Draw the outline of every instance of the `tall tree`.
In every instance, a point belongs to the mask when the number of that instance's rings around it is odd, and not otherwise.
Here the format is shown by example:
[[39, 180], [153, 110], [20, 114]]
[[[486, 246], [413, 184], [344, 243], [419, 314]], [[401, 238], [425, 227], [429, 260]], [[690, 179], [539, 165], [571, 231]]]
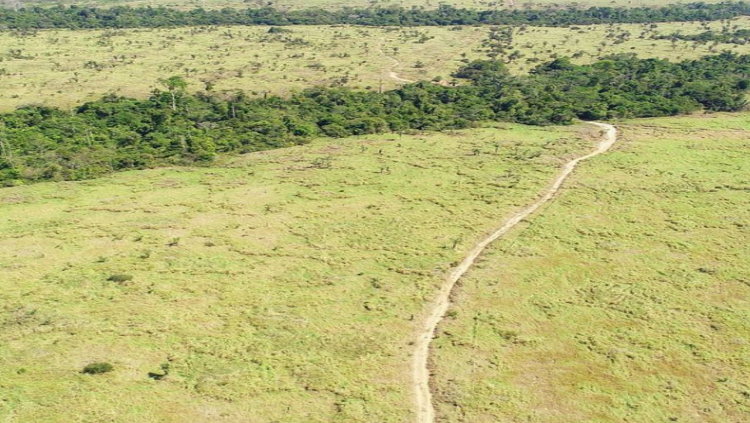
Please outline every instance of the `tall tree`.
[[179, 76], [174, 76], [164, 79], [159, 79], [159, 83], [163, 85], [168, 91], [171, 97], [171, 106], [173, 111], [177, 111], [177, 98], [184, 94], [187, 87], [187, 83], [183, 77]]

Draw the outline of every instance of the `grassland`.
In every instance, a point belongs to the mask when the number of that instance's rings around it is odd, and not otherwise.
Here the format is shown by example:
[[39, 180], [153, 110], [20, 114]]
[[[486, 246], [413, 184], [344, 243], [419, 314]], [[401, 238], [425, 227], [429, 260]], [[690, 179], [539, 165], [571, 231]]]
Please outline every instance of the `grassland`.
[[[446, 76], [459, 65], [463, 54], [472, 55], [472, 51], [486, 36], [486, 30], [477, 27], [454, 32], [444, 28], [392, 30], [375, 28], [321, 27], [294, 27], [289, 34], [268, 34], [268, 27], [237, 28], [188, 28], [157, 30], [89, 31], [42, 31], [18, 38], [7, 32], [0, 34], [0, 45], [14, 46], [21, 53], [3, 55], [0, 98], [6, 110], [22, 104], [39, 103], [69, 107], [87, 99], [96, 99], [109, 92], [127, 96], [144, 97], [158, 86], [157, 79], [176, 74], [185, 76], [192, 92], [205, 90], [208, 82], [215, 91], [242, 89], [258, 96], [267, 92], [283, 95], [315, 85], [377, 89], [394, 87], [396, 82], [387, 76], [394, 66], [383, 51], [403, 59], [406, 76], [431, 78], [439, 73]], [[420, 69], [412, 68], [420, 60], [424, 67]]]
[[[597, 133], [589, 127], [534, 128], [511, 125], [504, 128], [409, 136], [373, 136], [315, 143], [305, 146], [245, 155], [211, 168], [177, 168], [120, 173], [107, 178], [77, 183], [46, 183], [0, 190], [0, 420], [8, 422], [188, 422], [404, 422], [411, 417], [410, 344], [423, 312], [452, 263], [501, 218], [533, 200], [564, 160], [591, 149]], [[110, 362], [115, 371], [99, 375], [80, 374], [83, 367], [92, 362]]]
[[705, 422], [746, 422], [750, 411], [750, 347], [747, 340], [750, 311], [750, 248], [747, 244], [750, 215], [748, 204], [750, 149], [745, 133], [750, 117], [745, 114], [622, 122], [622, 140], [615, 150], [586, 164], [575, 174], [558, 200], [513, 234], [495, 244], [462, 284], [433, 351], [438, 409], [441, 422]]
[[[207, 9], [214, 9], [226, 7], [241, 8], [271, 6], [282, 9], [300, 9], [316, 7], [326, 9], [340, 9], [344, 7], [360, 8], [373, 7], [424, 7], [433, 10], [442, 4], [446, 4], [462, 8], [489, 10], [509, 8], [513, 7], [522, 8], [556, 7], [561, 5], [581, 7], [600, 6], [640, 7], [645, 6], [662, 6], [666, 4], [688, 3], [691, 1], [671, 1], [665, 2], [657, 0], [581, 0], [577, 1], [563, 0], [452, 0], [280, 0], [269, 1], [265, 0], [115, 0], [64, 0], [60, 1], [40, 0], [29, 0], [26, 4], [43, 5], [66, 4], [93, 5], [104, 7], [125, 5], [134, 6], [163, 6], [184, 9], [200, 7]], [[705, 0], [704, 3], [718, 3], [722, 0]]]
[[[158, 85], [158, 79], [177, 74], [187, 77], [191, 91], [212, 90], [217, 93], [241, 89], [255, 95], [270, 93], [284, 95], [313, 85], [350, 87], [375, 90], [393, 88], [399, 83], [388, 75], [393, 71], [408, 80], [431, 80], [437, 78], [449, 83], [451, 73], [465, 61], [487, 57], [488, 49], [484, 42], [489, 37], [490, 27], [465, 27], [460, 30], [438, 27], [408, 28], [294, 27], [290, 33], [269, 34], [266, 27], [216, 27], [145, 30], [95, 31], [42, 31], [27, 33], [0, 32], [0, 45], [7, 46], [0, 54], [0, 111], [28, 104], [42, 104], [68, 108], [87, 100], [97, 99], [106, 93], [145, 98]], [[596, 26], [577, 28], [518, 28], [514, 30], [512, 48], [506, 49], [505, 58], [517, 51], [522, 55], [509, 63], [512, 72], [523, 73], [540, 63], [558, 56], [573, 56], [581, 64], [612, 53], [631, 53], [674, 60], [694, 58], [724, 50], [750, 54], [750, 45], [704, 44], [649, 39], [653, 35], [700, 32], [706, 28], [721, 29], [724, 23], [706, 23], [660, 24], [653, 28], [641, 25]], [[750, 19], [738, 19], [728, 25], [750, 29]], [[396, 65], [387, 56], [394, 57], [401, 65]]]

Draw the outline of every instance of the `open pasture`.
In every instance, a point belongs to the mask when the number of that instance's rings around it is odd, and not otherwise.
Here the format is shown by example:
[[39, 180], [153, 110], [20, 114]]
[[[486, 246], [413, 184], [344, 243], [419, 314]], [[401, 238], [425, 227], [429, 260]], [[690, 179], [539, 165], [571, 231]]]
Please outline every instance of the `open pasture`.
[[496, 422], [500, 421], [555, 422], [745, 422], [750, 411], [750, 343], [750, 275], [748, 238], [750, 225], [749, 179], [750, 149], [746, 132], [750, 119], [749, 114], [641, 120], [621, 123], [621, 141], [612, 152], [583, 164], [556, 201], [508, 237], [496, 243], [462, 283], [433, 350], [436, 398], [441, 422]]
[[[95, 422], [114, 419], [119, 422], [403, 422], [412, 419], [412, 403], [409, 364], [415, 330], [449, 267], [502, 218], [533, 200], [565, 161], [592, 148], [598, 132], [591, 127], [539, 128], [508, 125], [501, 128], [406, 136], [385, 135], [316, 142], [304, 146], [243, 155], [210, 168], [181, 168], [126, 172], [86, 182], [37, 184], [0, 190], [0, 420], [8, 422]], [[84, 367], [96, 362], [110, 363], [114, 370], [100, 375], [81, 374]]]

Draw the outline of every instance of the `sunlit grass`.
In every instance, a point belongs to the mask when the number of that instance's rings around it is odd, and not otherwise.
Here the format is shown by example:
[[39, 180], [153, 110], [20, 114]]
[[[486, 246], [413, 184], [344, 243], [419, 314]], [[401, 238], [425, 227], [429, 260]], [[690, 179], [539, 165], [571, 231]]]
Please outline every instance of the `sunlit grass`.
[[657, 119], [621, 123], [621, 143], [610, 153], [582, 165], [557, 200], [517, 231], [493, 246], [476, 269], [464, 280], [449, 318], [435, 344], [434, 364], [440, 421], [621, 422], [743, 422], [750, 411], [747, 382], [750, 372], [748, 337], [750, 310], [750, 250], [747, 243], [750, 214], [748, 204], [750, 144], [741, 128], [747, 128], [748, 115], [717, 115], [709, 117]]
[[[315, 142], [306, 146], [250, 154], [223, 162], [212, 168], [181, 168], [126, 172], [93, 181], [39, 184], [0, 190], [0, 379], [0, 420], [16, 422], [116, 421], [121, 422], [402, 422], [411, 419], [410, 343], [423, 313], [450, 265], [501, 219], [534, 200], [564, 161], [592, 148], [598, 131], [590, 127], [535, 128], [512, 125], [505, 128], [407, 136], [388, 135]], [[108, 362], [114, 370], [103, 374], [82, 374], [85, 365]]]

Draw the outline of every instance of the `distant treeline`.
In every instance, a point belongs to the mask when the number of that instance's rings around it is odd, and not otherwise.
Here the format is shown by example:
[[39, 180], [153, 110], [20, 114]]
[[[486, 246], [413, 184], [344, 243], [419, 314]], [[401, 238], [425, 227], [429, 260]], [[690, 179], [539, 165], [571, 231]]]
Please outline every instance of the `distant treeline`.
[[744, 45], [750, 42], [750, 30], [746, 29], [741, 29], [734, 31], [707, 31], [695, 34], [685, 34], [675, 33], [668, 35], [663, 35], [651, 37], [654, 39], [679, 40], [697, 42], [700, 43], [720, 43]]
[[67, 28], [74, 29], [156, 27], [219, 25], [320, 25], [343, 24], [378, 26], [444, 26], [488, 24], [493, 25], [512, 25], [561, 26], [620, 23], [647, 23], [721, 20], [750, 15], [750, 4], [743, 2], [727, 2], [716, 4], [695, 3], [670, 5], [659, 7], [644, 7], [632, 8], [614, 7], [523, 9], [481, 10], [462, 9], [444, 5], [434, 10], [415, 8], [381, 8], [329, 10], [313, 9], [282, 11], [270, 8], [206, 10], [198, 9], [184, 11], [167, 8], [129, 7], [96, 8], [79, 6], [43, 8], [39, 7], [27, 8], [16, 11], [0, 9], [0, 28], [25, 29]]
[[288, 97], [248, 98], [241, 92], [219, 96], [203, 94], [187, 95], [184, 79], [177, 76], [162, 80], [164, 91], [156, 90], [150, 98], [141, 100], [111, 96], [84, 104], [71, 112], [48, 107], [28, 106], [0, 116], [0, 181], [6, 185], [45, 180], [75, 180], [88, 178], [123, 169], [137, 169], [174, 164], [209, 164], [218, 153], [247, 152], [302, 144], [315, 137], [340, 137], [374, 133], [467, 128], [491, 121], [507, 121], [533, 125], [570, 124], [576, 117], [587, 120], [677, 115], [701, 110], [716, 111], [736, 111], [745, 107], [745, 94], [750, 84], [750, 56], [724, 53], [678, 64], [656, 59], [639, 59], [632, 55], [611, 56], [590, 65], [574, 65], [567, 59], [559, 59], [537, 67], [529, 76], [512, 76], [501, 61], [475, 61], [461, 68], [453, 75], [465, 83], [449, 87], [422, 81], [383, 93], [340, 88], [311, 88]]

